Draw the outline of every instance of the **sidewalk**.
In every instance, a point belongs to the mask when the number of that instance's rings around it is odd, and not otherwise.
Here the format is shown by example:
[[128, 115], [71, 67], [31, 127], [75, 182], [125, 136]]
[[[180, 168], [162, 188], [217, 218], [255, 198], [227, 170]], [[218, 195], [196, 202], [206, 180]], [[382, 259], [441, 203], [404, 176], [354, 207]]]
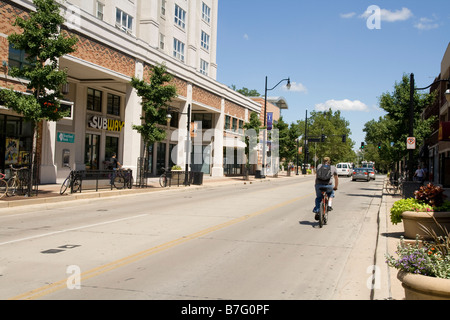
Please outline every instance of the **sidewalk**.
[[159, 177], [149, 178], [147, 187], [140, 188], [135, 186], [131, 189], [99, 189], [98, 191], [92, 190], [84, 190], [80, 193], [71, 194], [68, 189], [64, 195], [60, 195], [61, 184], [47, 184], [38, 186], [38, 195], [30, 197], [19, 195], [11, 197], [3, 197], [0, 201], [0, 208], [9, 208], [27, 205], [45, 204], [84, 199], [92, 199], [106, 197], [153, 192], [165, 192], [173, 190], [177, 190], [196, 189], [220, 185], [245, 184], [260, 183], [270, 181], [274, 179], [300, 178], [304, 179], [309, 176], [297, 175], [293, 173], [289, 176], [284, 172], [280, 172], [277, 177], [268, 176], [264, 179], [257, 179], [253, 176], [249, 176], [249, 180], [244, 180], [242, 176], [230, 177], [212, 177], [204, 174], [202, 185], [180, 186], [175, 186], [166, 188], [162, 188], [159, 184]]

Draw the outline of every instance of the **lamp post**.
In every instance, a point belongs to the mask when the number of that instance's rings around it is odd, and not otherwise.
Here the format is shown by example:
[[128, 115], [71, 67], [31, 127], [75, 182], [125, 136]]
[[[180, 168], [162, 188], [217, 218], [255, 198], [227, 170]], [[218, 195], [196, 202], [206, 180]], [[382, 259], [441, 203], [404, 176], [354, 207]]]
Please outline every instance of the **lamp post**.
[[262, 173], [261, 178], [265, 178], [265, 174], [266, 170], [265, 168], [266, 152], [266, 144], [267, 144], [266, 140], [267, 128], [266, 130], [267, 104], [267, 91], [270, 91], [274, 89], [280, 84], [284, 81], [288, 81], [286, 86], [289, 90], [291, 86], [290, 79], [291, 78], [284, 79], [279, 82], [273, 87], [269, 89], [267, 87], [268, 78], [266, 75], [265, 82], [265, 89], [264, 110], [264, 121], [263, 126], [265, 127], [264, 131], [263, 146], [263, 154]]
[[[447, 89], [445, 93], [446, 100], [450, 103], [450, 78], [446, 79], [441, 79], [434, 82], [428, 86], [423, 88], [415, 88], [415, 82], [414, 75], [415, 74], [411, 73], [410, 78], [410, 89], [409, 124], [409, 137], [414, 137], [414, 92], [427, 89], [436, 84], [443, 82], [447, 82]], [[409, 152], [408, 171], [408, 181], [412, 181], [414, 173], [414, 165], [413, 156], [414, 150], [410, 148]]]

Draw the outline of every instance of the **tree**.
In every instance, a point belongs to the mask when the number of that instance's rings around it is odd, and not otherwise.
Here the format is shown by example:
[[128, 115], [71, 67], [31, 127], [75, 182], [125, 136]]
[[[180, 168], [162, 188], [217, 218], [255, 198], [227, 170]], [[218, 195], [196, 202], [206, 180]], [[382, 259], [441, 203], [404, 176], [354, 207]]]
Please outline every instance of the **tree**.
[[251, 90], [247, 89], [249, 88], [236, 89], [236, 87], [235, 85], [231, 85], [231, 89], [232, 89], [240, 93], [245, 96], [252, 97], [259, 97], [262, 95], [256, 91], [258, 90], [253, 89]]
[[[308, 138], [319, 138], [325, 134], [326, 138], [324, 142], [316, 143], [311, 143], [309, 146], [310, 153], [316, 155], [320, 159], [326, 156], [330, 157], [333, 163], [344, 162], [354, 162], [356, 156], [353, 150], [354, 142], [348, 137], [351, 133], [349, 126], [349, 122], [342, 117], [340, 111], [333, 112], [330, 108], [328, 111], [322, 112], [317, 112], [313, 111], [308, 119], [308, 127], [307, 134]], [[342, 142], [342, 136], [346, 135], [346, 143]]]
[[[409, 135], [410, 82], [409, 75], [403, 75], [402, 80], [395, 83], [393, 93], [383, 93], [379, 99], [380, 107], [388, 113], [377, 122], [371, 121], [366, 123], [364, 131], [366, 132], [366, 140], [374, 144], [382, 143], [382, 159], [391, 163], [397, 162], [407, 155], [408, 151], [406, 147], [406, 140]], [[414, 122], [413, 127], [417, 145], [421, 145], [430, 134], [432, 130], [432, 125], [435, 120], [434, 116], [427, 119], [422, 119], [421, 114], [428, 104], [432, 104], [435, 98], [435, 94], [422, 94], [416, 91], [413, 96], [414, 100]], [[418, 154], [419, 150], [417, 148], [414, 155]]]
[[[27, 95], [16, 92], [12, 89], [5, 89], [0, 91], [0, 98], [4, 103], [6, 107], [22, 115], [26, 121], [31, 121], [34, 129], [30, 171], [30, 177], [34, 177], [33, 168], [36, 163], [36, 155], [38, 128], [37, 124], [42, 120], [57, 121], [68, 115], [69, 110], [61, 109], [59, 100], [63, 98], [61, 90], [62, 85], [67, 83], [67, 75], [66, 70], [60, 70], [58, 63], [61, 56], [74, 52], [77, 39], [73, 36], [69, 37], [66, 33], [60, 31], [65, 19], [60, 15], [59, 5], [53, 0], [33, 0], [36, 10], [29, 13], [29, 17], [25, 19], [17, 17], [13, 25], [22, 28], [23, 33], [14, 33], [8, 36], [8, 40], [16, 50], [23, 50], [26, 54], [26, 59], [29, 64], [20, 68], [10, 67], [10, 76], [28, 79], [27, 88], [33, 95]], [[28, 195], [31, 193], [33, 179], [29, 178]]]
[[143, 115], [141, 116], [142, 124], [138, 125], [133, 125], [133, 129], [140, 133], [144, 142], [144, 153], [147, 149], [146, 146], [164, 140], [166, 137], [166, 132], [164, 127], [167, 123], [167, 114], [170, 101], [177, 96], [176, 87], [168, 84], [173, 78], [167, 71], [165, 65], [156, 65], [153, 69], [148, 83], [142, 80], [132, 77], [131, 84], [136, 90], [138, 96], [142, 98], [142, 103]]

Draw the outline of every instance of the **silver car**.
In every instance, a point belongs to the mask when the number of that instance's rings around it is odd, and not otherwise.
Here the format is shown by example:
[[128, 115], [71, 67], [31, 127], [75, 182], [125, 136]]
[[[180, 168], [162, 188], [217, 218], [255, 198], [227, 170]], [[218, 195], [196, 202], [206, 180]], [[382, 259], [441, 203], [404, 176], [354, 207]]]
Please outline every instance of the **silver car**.
[[370, 170], [366, 168], [356, 168], [354, 169], [353, 170], [352, 177], [352, 181], [360, 180], [364, 180], [368, 182], [371, 179], [369, 174]]

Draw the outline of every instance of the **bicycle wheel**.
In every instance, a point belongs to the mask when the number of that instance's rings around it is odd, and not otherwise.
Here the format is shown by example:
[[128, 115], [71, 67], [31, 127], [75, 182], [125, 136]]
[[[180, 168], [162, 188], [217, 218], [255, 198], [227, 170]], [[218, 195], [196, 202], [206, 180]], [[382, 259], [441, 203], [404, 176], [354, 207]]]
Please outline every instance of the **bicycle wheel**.
[[167, 187], [168, 181], [166, 173], [163, 173], [160, 177], [159, 182], [161, 187], [163, 188]]
[[70, 185], [70, 177], [67, 177], [63, 183], [62, 184], [60, 190], [60, 195], [63, 195], [66, 191], [67, 189]]
[[322, 201], [320, 205], [319, 212], [319, 227], [322, 228], [324, 224], [324, 217], [325, 213], [324, 202]]
[[125, 186], [125, 178], [121, 175], [117, 175], [114, 179], [114, 184], [115, 188], [119, 189], [123, 189]]
[[79, 179], [75, 178], [73, 181], [72, 187], [73, 193], [80, 191], [81, 187], [81, 181]]
[[9, 180], [8, 179], [7, 196], [14, 196], [17, 192], [17, 188], [18, 188], [16, 179], [13, 178]]
[[0, 182], [0, 198], [3, 198], [7, 193], [8, 186], [7, 182], [3, 179], [1, 179]]

